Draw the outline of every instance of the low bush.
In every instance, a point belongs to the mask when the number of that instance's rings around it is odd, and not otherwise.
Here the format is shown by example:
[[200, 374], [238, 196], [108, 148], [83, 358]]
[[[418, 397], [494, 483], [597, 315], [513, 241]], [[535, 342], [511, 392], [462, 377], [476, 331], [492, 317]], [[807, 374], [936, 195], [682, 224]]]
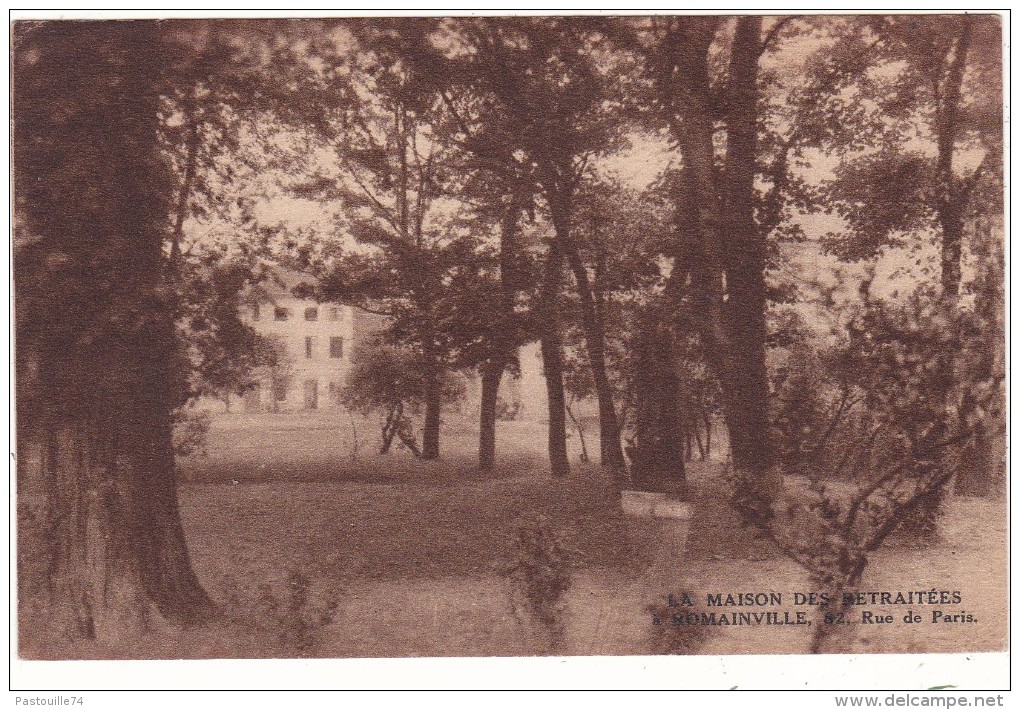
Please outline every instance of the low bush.
[[551, 520], [543, 514], [520, 521], [518, 525], [515, 543], [511, 550], [511, 556], [506, 572], [512, 584], [511, 605], [516, 616], [520, 619], [522, 609], [527, 617], [537, 622], [549, 635], [555, 649], [563, 643], [564, 628], [565, 596], [571, 585], [571, 568], [576, 555], [565, 534], [553, 526]]
[[274, 649], [282, 656], [314, 657], [321, 655], [317, 650], [322, 641], [325, 630], [332, 622], [339, 603], [339, 593], [314, 589], [311, 579], [300, 570], [291, 570], [279, 585], [264, 583], [251, 593], [240, 592], [232, 587], [225, 590], [224, 615], [228, 621], [241, 624], [263, 639], [267, 650]]
[[[670, 606], [665, 602], [650, 604], [644, 608], [652, 619], [652, 629], [650, 641], [650, 653], [657, 655], [691, 655], [699, 653], [712, 635], [714, 627], [701, 624], [686, 623], [686, 614], [700, 614], [702, 609], [695, 607], [682, 607]], [[677, 596], [696, 599], [705, 597], [688, 590]]]
[[212, 419], [212, 415], [207, 411], [203, 411], [182, 407], [174, 412], [173, 427], [173, 445], [175, 456], [205, 456], [207, 452], [207, 441]]

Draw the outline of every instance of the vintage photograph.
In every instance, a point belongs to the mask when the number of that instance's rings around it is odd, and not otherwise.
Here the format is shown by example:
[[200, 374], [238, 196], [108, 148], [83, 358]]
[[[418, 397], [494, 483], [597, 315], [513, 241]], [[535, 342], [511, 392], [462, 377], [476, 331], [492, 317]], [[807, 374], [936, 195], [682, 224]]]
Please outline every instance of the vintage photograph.
[[495, 16], [16, 20], [11, 25], [17, 655], [22, 659], [229, 659], [959, 653], [1006, 651], [1008, 634], [1003, 39], [1000, 14]]

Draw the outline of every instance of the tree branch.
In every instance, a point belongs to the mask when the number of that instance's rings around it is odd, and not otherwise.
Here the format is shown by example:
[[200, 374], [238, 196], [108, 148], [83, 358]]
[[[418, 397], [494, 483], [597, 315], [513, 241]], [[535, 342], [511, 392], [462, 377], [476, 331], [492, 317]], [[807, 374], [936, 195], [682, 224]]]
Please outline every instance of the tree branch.
[[768, 49], [771, 44], [778, 36], [783, 27], [792, 21], [799, 19], [800, 16], [787, 16], [779, 19], [770, 29], [765, 35], [761, 42], [757, 56], [760, 58]]

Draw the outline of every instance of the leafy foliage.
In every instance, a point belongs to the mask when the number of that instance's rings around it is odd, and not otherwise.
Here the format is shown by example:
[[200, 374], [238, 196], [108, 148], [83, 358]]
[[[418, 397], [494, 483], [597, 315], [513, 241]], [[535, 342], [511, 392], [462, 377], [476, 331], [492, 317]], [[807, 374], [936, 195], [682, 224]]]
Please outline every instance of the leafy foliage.
[[291, 569], [280, 584], [262, 583], [256, 590], [241, 592], [232, 587], [225, 589], [227, 606], [246, 626], [272, 638], [271, 648], [279, 648], [298, 657], [316, 657], [326, 629], [333, 621], [340, 602], [338, 593], [320, 590], [305, 573], [298, 569]]
[[[646, 612], [650, 614], [653, 620], [651, 636], [651, 653], [658, 655], [691, 655], [699, 653], [712, 636], [716, 627], [695, 623], [677, 623], [673, 614], [701, 614], [703, 609], [696, 607], [672, 607], [665, 603], [659, 603], [646, 606]], [[696, 599], [705, 597], [689, 590], [679, 590], [675, 596], [682, 598]]]
[[[166, 229], [173, 176], [156, 143], [159, 125], [155, 110], [160, 90], [173, 76], [174, 66], [159, 66], [158, 60], [126, 72], [123, 61], [136, 45], [148, 46], [158, 56], [171, 56], [173, 43], [166, 35], [141, 26], [117, 28], [113, 22], [96, 28], [91, 43], [81, 43], [82, 23], [19, 23], [14, 38], [18, 56], [13, 87], [19, 108], [14, 125], [15, 207], [19, 215], [15, 241], [15, 267], [18, 284], [18, 336], [20, 357], [37, 352], [48, 370], [47, 359], [61, 359], [40, 383], [50, 390], [61, 409], [83, 411], [127, 397], [132, 390], [146, 391], [156, 386], [174, 406], [185, 399], [185, 371], [177, 344], [158, 328], [173, 316], [172, 306], [151, 280], [160, 275], [160, 265], [153, 260]], [[115, 360], [133, 348], [159, 351], [155, 359], [165, 363], [152, 371], [139, 366], [130, 371]], [[123, 97], [137, 96], [141, 104], [132, 108], [152, 115], [133, 116]], [[19, 402], [27, 407], [42, 393], [23, 389]]]
[[[808, 72], [794, 102], [795, 132], [800, 149], [817, 149], [839, 162], [834, 178], [825, 181], [809, 200], [808, 209], [832, 212], [843, 218], [846, 227], [826, 238], [827, 248], [844, 260], [870, 259], [887, 246], [898, 246], [904, 233], [937, 232], [950, 251], [950, 264], [960, 233], [960, 217], [985, 209], [975, 197], [1000, 182], [1001, 126], [998, 92], [998, 21], [992, 16], [876, 16], [867, 18], [848, 18], [830, 31], [832, 39], [808, 60]], [[945, 286], [953, 291], [958, 280], [950, 265]], [[999, 198], [989, 195], [988, 208], [995, 210]], [[978, 156], [978, 165], [968, 164], [967, 153]]]
[[508, 562], [507, 573], [514, 585], [514, 595], [520, 597], [524, 603], [513, 602], [515, 611], [521, 606], [530, 616], [541, 624], [551, 635], [554, 646], [562, 642], [563, 632], [564, 596], [571, 586], [571, 571], [573, 550], [562, 533], [552, 527], [550, 519], [540, 515], [522, 521], [518, 527], [513, 556]]
[[174, 411], [173, 448], [176, 456], [205, 456], [208, 434], [212, 418], [209, 412], [195, 410], [183, 407]]
[[789, 473], [808, 478], [807, 485], [785, 500], [772, 534], [786, 552], [806, 568], [819, 585], [839, 591], [853, 588], [860, 580], [870, 555], [915, 511], [936, 502], [957, 471], [960, 456], [983, 423], [1002, 407], [1002, 375], [988, 362], [988, 337], [995, 337], [995, 328], [973, 310], [958, 309], [934, 297], [930, 289], [920, 289], [903, 305], [867, 298], [856, 307], [845, 340], [827, 352], [802, 355], [796, 361], [810, 364], [800, 372], [781, 376], [774, 419], [782, 454], [779, 462]]
[[[381, 414], [382, 453], [387, 453], [395, 436], [416, 455], [420, 454], [414, 432], [413, 418], [421, 413], [426, 401], [428, 384], [423, 374], [420, 361], [414, 352], [407, 349], [377, 343], [357, 346], [352, 351], [350, 368], [344, 388], [340, 391], [340, 401], [351, 410], [365, 414]], [[441, 382], [441, 401], [452, 402], [464, 395], [463, 381], [452, 373], [446, 373]]]
[[263, 336], [242, 320], [240, 314], [247, 303], [245, 294], [254, 276], [248, 266], [242, 263], [222, 261], [213, 257], [202, 263], [189, 262], [181, 265], [187, 271], [178, 275], [176, 282], [181, 286], [178, 298], [181, 312], [178, 330], [187, 346], [191, 361], [191, 398], [210, 396], [221, 398], [234, 394], [241, 394], [258, 385], [259, 368], [269, 365], [271, 347]]
[[918, 153], [900, 153], [889, 150], [882, 153], [843, 164], [836, 171], [837, 177], [826, 186], [831, 200], [831, 207], [847, 224], [848, 232], [826, 235], [824, 245], [828, 251], [847, 261], [853, 261], [872, 258], [880, 253], [884, 247], [900, 245], [897, 235], [922, 229], [931, 224], [933, 217], [931, 187], [934, 183], [931, 162]]

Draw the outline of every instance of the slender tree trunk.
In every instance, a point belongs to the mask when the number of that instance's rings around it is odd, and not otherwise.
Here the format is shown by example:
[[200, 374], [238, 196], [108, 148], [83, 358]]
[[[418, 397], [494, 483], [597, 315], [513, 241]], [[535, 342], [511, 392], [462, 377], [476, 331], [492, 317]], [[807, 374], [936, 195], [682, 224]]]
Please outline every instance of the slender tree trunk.
[[970, 43], [973, 19], [967, 15], [960, 18], [963, 26], [957, 40], [945, 84], [945, 94], [941, 100], [941, 106], [935, 117], [936, 138], [938, 151], [936, 168], [939, 194], [937, 202], [937, 211], [942, 232], [941, 277], [943, 296], [955, 305], [960, 289], [964, 204], [966, 197], [959, 187], [954, 171], [954, 158], [959, 130], [959, 118], [962, 84]]
[[596, 302], [587, 271], [570, 233], [570, 198], [565, 195], [559, 195], [550, 200], [557, 243], [566, 256], [575, 280], [581, 306], [582, 326], [599, 409], [600, 433], [600, 458], [602, 465], [613, 470], [618, 480], [623, 476], [626, 467], [620, 437], [620, 428], [613, 399], [613, 391], [606, 366], [604, 321]]
[[[961, 267], [964, 224], [963, 217], [966, 199], [954, 172], [954, 157], [957, 144], [962, 83], [968, 54], [973, 20], [967, 15], [960, 18], [962, 25], [949, 66], [940, 107], [936, 112], [935, 122], [937, 149], [936, 169], [938, 186], [937, 212], [941, 231], [941, 277], [942, 297], [947, 309], [957, 309], [961, 282]], [[904, 528], [911, 536], [919, 539], [934, 540], [938, 539], [938, 522], [948, 490], [944, 489], [923, 500], [910, 515]], [[946, 372], [945, 383], [948, 388], [955, 377], [952, 352], [939, 353], [941, 366]]]
[[491, 471], [494, 465], [496, 448], [496, 413], [499, 389], [504, 371], [509, 363], [513, 361], [518, 344], [516, 332], [518, 328], [517, 319], [514, 309], [517, 290], [518, 227], [521, 211], [519, 204], [512, 197], [501, 214], [500, 229], [500, 294], [502, 310], [501, 321], [494, 329], [491, 346], [496, 355], [482, 364], [482, 388], [480, 408], [479, 463], [481, 471]]
[[600, 434], [600, 458], [602, 465], [607, 467], [618, 473], [623, 473], [625, 466], [621, 442], [621, 434], [613, 396], [613, 389], [609, 377], [606, 363], [604, 322], [596, 306], [583, 264], [572, 256], [571, 261], [574, 266], [575, 279], [578, 283], [582, 312], [582, 324], [585, 334], [585, 343], [589, 358], [599, 410]]
[[440, 414], [441, 402], [437, 392], [431, 391], [426, 401], [426, 409], [423, 430], [422, 459], [429, 460], [439, 458], [440, 424], [441, 418]]
[[482, 384], [480, 415], [479, 468], [485, 472], [490, 472], [494, 466], [496, 450], [496, 434], [498, 391], [504, 370], [503, 363], [490, 361], [483, 364], [481, 376]]
[[943, 293], [947, 301], [954, 304], [958, 299], [961, 280], [962, 245], [964, 228], [963, 221], [955, 205], [944, 205], [940, 211], [940, 223], [942, 231], [941, 266], [941, 284]]
[[548, 427], [548, 444], [551, 475], [556, 478], [569, 476], [570, 471], [566, 440], [566, 400], [564, 391], [562, 353], [559, 337], [546, 335], [541, 338], [541, 349], [548, 401], [549, 422]]
[[548, 444], [551, 475], [556, 478], [569, 476], [570, 471], [566, 440], [566, 403], [563, 376], [563, 360], [560, 330], [559, 299], [561, 256], [555, 242], [550, 248], [546, 260], [542, 294], [542, 304], [543, 321], [540, 341], [548, 403]]
[[389, 453], [394, 439], [403, 416], [403, 406], [402, 402], [398, 402], [390, 407], [384, 420], [381, 432], [381, 436], [382, 440], [380, 445], [379, 454], [384, 455]]
[[440, 451], [440, 430], [442, 401], [441, 392], [441, 385], [439, 368], [435, 360], [427, 354], [426, 358], [430, 361], [425, 364], [425, 415], [424, 419], [421, 458], [425, 460], [439, 459]]
[[695, 442], [697, 446], [699, 455], [699, 461], [706, 461], [706, 451], [700, 433], [700, 427], [695, 421], [695, 425], [693, 429]]
[[573, 411], [569, 403], [566, 407], [566, 412], [578, 435], [579, 442], [581, 446], [581, 453], [580, 460], [584, 463], [588, 463], [590, 460], [587, 447], [583, 422], [578, 417], [574, 415]]

